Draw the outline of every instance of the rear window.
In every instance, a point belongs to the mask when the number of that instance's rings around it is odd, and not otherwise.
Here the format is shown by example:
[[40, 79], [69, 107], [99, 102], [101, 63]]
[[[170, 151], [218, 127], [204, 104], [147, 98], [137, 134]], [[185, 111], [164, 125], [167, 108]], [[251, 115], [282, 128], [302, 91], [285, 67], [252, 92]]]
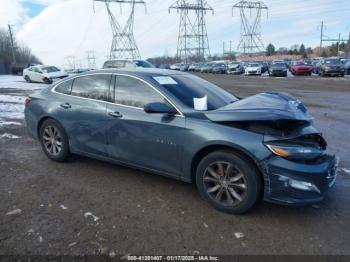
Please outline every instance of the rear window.
[[150, 68], [154, 68], [154, 66], [150, 63], [146, 61], [138, 60], [134, 60], [133, 62], [135, 63], [137, 67]]
[[103, 66], [104, 69], [113, 68], [124, 68], [125, 66], [125, 61], [119, 60], [115, 61], [109, 61], [105, 62], [105, 64]]
[[56, 86], [55, 91], [62, 94], [66, 94], [70, 95], [71, 93], [72, 86], [73, 80], [71, 79], [72, 80], [65, 81], [61, 83]]

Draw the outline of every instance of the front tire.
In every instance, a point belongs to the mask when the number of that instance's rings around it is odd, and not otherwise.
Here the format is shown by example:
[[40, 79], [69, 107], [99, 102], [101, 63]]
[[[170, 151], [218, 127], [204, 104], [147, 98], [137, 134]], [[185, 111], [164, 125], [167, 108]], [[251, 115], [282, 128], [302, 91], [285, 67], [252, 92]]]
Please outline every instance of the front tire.
[[25, 77], [26, 82], [31, 83], [32, 83], [32, 82], [29, 76], [27, 74]]
[[52, 80], [47, 78], [45, 78], [44, 77], [43, 82], [48, 85], [51, 84], [52, 84]]
[[259, 174], [257, 170], [250, 160], [243, 156], [232, 151], [218, 151], [209, 154], [200, 161], [196, 171], [196, 184], [200, 195], [216, 209], [229, 214], [241, 214], [247, 212], [257, 201], [260, 195], [261, 187], [261, 183]]
[[63, 162], [67, 160], [70, 156], [69, 145], [68, 137], [63, 127], [56, 121], [52, 119], [48, 119], [41, 125], [40, 130], [40, 140], [42, 149], [47, 156], [52, 160], [58, 162]]

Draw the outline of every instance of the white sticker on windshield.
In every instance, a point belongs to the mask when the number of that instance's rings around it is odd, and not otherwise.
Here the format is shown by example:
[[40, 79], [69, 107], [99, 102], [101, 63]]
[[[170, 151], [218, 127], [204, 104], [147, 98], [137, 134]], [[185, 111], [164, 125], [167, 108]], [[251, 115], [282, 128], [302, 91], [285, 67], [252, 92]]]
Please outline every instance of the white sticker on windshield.
[[193, 98], [194, 104], [194, 109], [197, 110], [204, 111], [208, 110], [207, 103], [207, 96], [206, 96], [202, 98]]
[[153, 77], [153, 79], [157, 81], [160, 85], [177, 85], [178, 83], [172, 78], [168, 76], [161, 76], [159, 77]]

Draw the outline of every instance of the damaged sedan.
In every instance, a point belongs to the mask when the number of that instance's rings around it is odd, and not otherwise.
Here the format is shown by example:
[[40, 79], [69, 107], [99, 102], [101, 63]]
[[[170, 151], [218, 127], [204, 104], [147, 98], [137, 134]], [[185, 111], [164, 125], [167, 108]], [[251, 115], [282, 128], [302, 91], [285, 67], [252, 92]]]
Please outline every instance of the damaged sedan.
[[109, 69], [86, 73], [66, 79], [26, 99], [25, 116], [29, 135], [40, 142], [44, 153], [54, 161], [62, 162], [68, 159], [71, 154], [78, 154], [140, 169], [154, 174], [158, 174], [196, 184], [200, 195], [215, 208], [221, 211], [233, 214], [243, 213], [249, 210], [261, 199], [279, 204], [298, 205], [314, 203], [323, 199], [328, 189], [335, 183], [339, 160], [326, 152], [327, 144], [321, 133], [314, 127], [312, 119], [302, 102], [287, 94], [275, 92], [259, 94], [242, 99], [231, 94], [211, 83], [191, 74], [167, 70], [153, 69]]

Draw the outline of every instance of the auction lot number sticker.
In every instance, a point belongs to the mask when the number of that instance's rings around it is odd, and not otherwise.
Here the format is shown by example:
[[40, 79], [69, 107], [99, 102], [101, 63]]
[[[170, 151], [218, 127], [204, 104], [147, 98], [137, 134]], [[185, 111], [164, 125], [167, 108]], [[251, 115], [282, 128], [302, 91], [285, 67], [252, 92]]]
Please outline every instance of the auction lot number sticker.
[[130, 255], [125, 259], [128, 261], [219, 261], [219, 258], [215, 256], [197, 255], [199, 256], [169, 256], [171, 255], [165, 256], [136, 256]]

